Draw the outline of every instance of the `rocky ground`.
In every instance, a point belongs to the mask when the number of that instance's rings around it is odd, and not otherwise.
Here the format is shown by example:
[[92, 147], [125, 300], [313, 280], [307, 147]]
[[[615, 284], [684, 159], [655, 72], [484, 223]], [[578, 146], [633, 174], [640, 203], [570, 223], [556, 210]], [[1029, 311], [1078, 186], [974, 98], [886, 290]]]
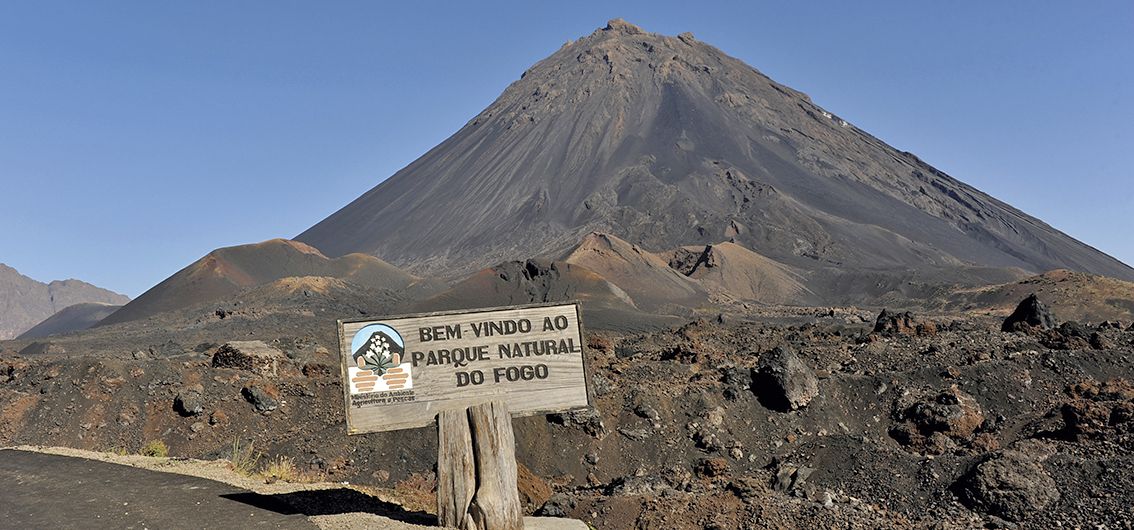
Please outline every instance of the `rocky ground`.
[[[875, 323], [852, 317], [859, 309], [779, 316], [774, 323], [709, 319], [653, 332], [598, 331], [588, 334], [588, 358], [596, 400], [590, 411], [515, 419], [522, 495], [530, 513], [578, 517], [599, 528], [936, 527], [1131, 528], [1134, 514], [1134, 332], [1127, 323], [1067, 323], [1028, 316], [1005, 332], [1000, 318], [886, 313]], [[432, 511], [437, 439], [433, 428], [348, 437], [345, 432], [340, 382], [330, 342], [321, 333], [305, 332], [322, 321], [309, 316], [253, 336], [233, 334], [233, 318], [222, 318], [227, 335], [189, 347], [159, 343], [144, 349], [138, 339], [115, 352], [98, 333], [86, 348], [81, 337], [67, 339], [64, 347], [29, 350], [26, 343], [0, 343], [0, 444], [59, 445], [92, 450], [136, 452], [149, 441], [162, 440], [176, 457], [229, 458], [235, 443], [264, 452], [266, 458], [290, 457], [303, 473], [325, 480], [358, 484], [396, 499], [408, 513]]]

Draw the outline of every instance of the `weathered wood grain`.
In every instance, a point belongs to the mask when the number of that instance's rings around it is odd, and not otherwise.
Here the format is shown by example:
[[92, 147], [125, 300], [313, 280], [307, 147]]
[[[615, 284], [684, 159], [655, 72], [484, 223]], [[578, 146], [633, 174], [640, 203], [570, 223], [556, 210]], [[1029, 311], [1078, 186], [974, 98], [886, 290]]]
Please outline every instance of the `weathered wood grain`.
[[500, 400], [468, 407], [469, 424], [471, 428], [477, 475], [477, 489], [471, 507], [472, 517], [478, 528], [485, 530], [523, 530], [523, 515], [517, 487], [517, 465], [515, 457], [515, 443], [510, 415], [507, 405]]
[[476, 530], [477, 526], [471, 517], [470, 508], [476, 489], [476, 469], [471, 434], [467, 412], [463, 410], [442, 411], [438, 416], [438, 443], [437, 501], [439, 526], [456, 528], [460, 530]]

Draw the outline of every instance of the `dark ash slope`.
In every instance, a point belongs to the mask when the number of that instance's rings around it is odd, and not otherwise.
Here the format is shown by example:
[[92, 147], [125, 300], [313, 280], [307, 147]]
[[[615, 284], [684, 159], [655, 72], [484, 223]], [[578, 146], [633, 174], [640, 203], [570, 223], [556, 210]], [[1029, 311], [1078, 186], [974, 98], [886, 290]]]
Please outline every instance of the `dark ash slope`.
[[492, 104], [450, 138], [366, 194], [297, 237], [333, 257], [358, 251], [383, 257], [416, 273], [455, 277], [504, 261], [536, 256], [558, 257], [592, 231], [608, 232], [653, 251], [732, 240], [771, 259], [808, 271], [837, 267], [845, 271], [938, 270], [964, 266], [1015, 267], [1029, 271], [1066, 268], [1134, 280], [1134, 269], [882, 142], [811, 102], [807, 96], [777, 83], [738, 60], [686, 34], [674, 38], [653, 34], [621, 21], [612, 21], [607, 27], [564, 47], [530, 69]]
[[19, 335], [17, 339], [30, 339], [39, 338], [85, 330], [90, 328], [116, 311], [122, 306], [118, 305], [99, 303], [79, 303], [67, 307], [57, 312], [43, 321]]

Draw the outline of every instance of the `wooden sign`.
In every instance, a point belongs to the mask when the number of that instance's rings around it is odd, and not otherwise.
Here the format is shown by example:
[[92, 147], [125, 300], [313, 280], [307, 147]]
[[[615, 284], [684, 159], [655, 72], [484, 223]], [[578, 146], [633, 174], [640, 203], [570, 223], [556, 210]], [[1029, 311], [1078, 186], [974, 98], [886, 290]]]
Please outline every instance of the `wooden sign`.
[[501, 400], [512, 414], [520, 416], [586, 407], [590, 403], [583, 353], [584, 345], [577, 303], [420, 314], [368, 320], [339, 321], [339, 334], [348, 434], [359, 434], [431, 425], [440, 412], [465, 409], [474, 404]]

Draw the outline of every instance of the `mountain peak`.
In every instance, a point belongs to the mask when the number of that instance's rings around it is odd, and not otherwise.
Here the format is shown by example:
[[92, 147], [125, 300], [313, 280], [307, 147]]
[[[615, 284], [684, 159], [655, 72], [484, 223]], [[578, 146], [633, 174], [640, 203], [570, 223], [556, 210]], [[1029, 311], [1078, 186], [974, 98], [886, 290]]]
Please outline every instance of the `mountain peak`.
[[603, 29], [603, 31], [610, 31], [619, 32], [627, 34], [641, 34], [645, 33], [642, 28], [621, 18], [616, 18], [608, 21], [606, 26]]

